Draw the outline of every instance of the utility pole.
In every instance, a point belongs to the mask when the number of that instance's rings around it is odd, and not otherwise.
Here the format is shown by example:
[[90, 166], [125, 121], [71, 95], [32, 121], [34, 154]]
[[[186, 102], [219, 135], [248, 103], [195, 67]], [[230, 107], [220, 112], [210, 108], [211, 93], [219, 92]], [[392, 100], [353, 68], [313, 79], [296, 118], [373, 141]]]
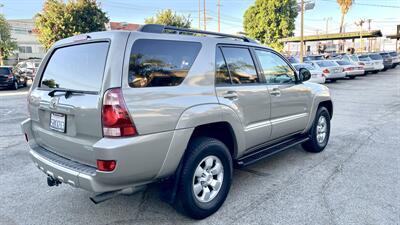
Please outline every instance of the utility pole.
[[360, 47], [359, 51], [361, 52], [363, 51], [363, 47], [362, 32], [362, 28], [363, 24], [367, 21], [361, 19], [360, 20], [355, 22], [355, 25], [360, 26]]
[[203, 11], [204, 9], [203, 15], [204, 13], [204, 31], [206, 31], [207, 18], [206, 17], [206, 0], [202, 1], [204, 2], [204, 6]]
[[332, 20], [332, 17], [327, 17], [329, 18], [324, 18], [325, 21], [326, 19], [326, 34], [328, 34], [329, 22], [329, 20]]
[[300, 45], [300, 62], [303, 63], [304, 47], [304, 0], [301, 0], [301, 6], [300, 4], [301, 10], [301, 29], [300, 40], [301, 38]]
[[198, 0], [198, 28], [200, 31], [201, 27], [201, 0]]
[[220, 0], [218, 0], [218, 32], [220, 32]]
[[[371, 44], [371, 40], [372, 42], [371, 38], [368, 38], [368, 51], [371, 52], [372, 45]], [[367, 19], [368, 25], [368, 31], [371, 31], [371, 23], [372, 19]]]

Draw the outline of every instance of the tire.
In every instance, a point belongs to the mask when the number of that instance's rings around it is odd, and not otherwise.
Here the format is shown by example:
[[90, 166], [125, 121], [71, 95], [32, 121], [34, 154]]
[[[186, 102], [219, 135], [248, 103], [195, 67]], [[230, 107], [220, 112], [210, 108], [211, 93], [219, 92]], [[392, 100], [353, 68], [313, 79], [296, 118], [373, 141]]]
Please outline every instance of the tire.
[[14, 90], [18, 90], [19, 86], [20, 85], [16, 82], [18, 81], [14, 81], [14, 82], [11, 88]]
[[[233, 165], [231, 156], [227, 147], [220, 141], [214, 138], [202, 137], [198, 137], [190, 141], [190, 142], [185, 155], [183, 163], [181, 175], [179, 180], [177, 205], [185, 214], [194, 219], [202, 219], [208, 217], [219, 209], [224, 202], [228, 194], [231, 184]], [[213, 193], [212, 187], [213, 180], [217, 190], [217, 191]], [[211, 170], [220, 171], [220, 172], [213, 175]], [[205, 194], [204, 190], [210, 191], [209, 195]], [[219, 165], [223, 168], [218, 170], [219, 166], [216, 165]], [[207, 166], [206, 161], [211, 163]], [[206, 170], [203, 170], [208, 167], [210, 167]], [[198, 175], [195, 174], [197, 170]]]
[[[302, 144], [303, 149], [309, 152], [317, 153], [323, 151], [328, 143], [329, 139], [330, 131], [330, 115], [328, 110], [324, 107], [319, 107], [321, 108], [318, 108], [314, 122], [309, 133], [310, 139]], [[324, 129], [319, 126], [321, 121], [319, 120], [325, 120], [325, 132], [325, 136], [323, 136], [323, 140], [318, 140], [318, 136], [317, 138], [318, 133], [318, 129]], [[325, 119], [320, 119], [323, 118]]]

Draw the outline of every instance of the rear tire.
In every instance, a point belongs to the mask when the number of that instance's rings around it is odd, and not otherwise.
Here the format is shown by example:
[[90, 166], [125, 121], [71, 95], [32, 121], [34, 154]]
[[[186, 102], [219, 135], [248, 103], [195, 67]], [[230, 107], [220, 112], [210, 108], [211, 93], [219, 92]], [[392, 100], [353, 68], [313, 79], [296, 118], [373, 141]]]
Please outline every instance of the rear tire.
[[14, 90], [18, 90], [19, 86], [20, 85], [16, 82], [18, 81], [14, 81], [14, 82], [11, 88]]
[[202, 219], [208, 217], [219, 209], [224, 202], [228, 194], [231, 184], [233, 165], [231, 156], [227, 147], [220, 141], [214, 138], [202, 137], [198, 137], [190, 141], [185, 155], [182, 168], [182, 172], [179, 180], [178, 199], [178, 205], [182, 211], [190, 217], [196, 219]]
[[303, 149], [306, 151], [316, 153], [323, 151], [328, 143], [329, 139], [330, 131], [330, 115], [328, 110], [324, 107], [320, 107], [317, 111], [315, 119], [310, 131], [309, 130], [309, 135], [310, 139], [302, 144]]

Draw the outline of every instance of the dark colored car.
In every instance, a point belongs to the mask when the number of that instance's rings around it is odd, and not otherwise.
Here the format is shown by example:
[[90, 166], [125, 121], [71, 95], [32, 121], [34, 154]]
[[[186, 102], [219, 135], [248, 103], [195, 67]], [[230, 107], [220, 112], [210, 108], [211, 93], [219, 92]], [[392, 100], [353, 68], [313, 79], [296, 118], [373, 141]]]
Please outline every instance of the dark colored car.
[[0, 87], [10, 88], [16, 90], [21, 86], [22, 86], [26, 87], [28, 78], [24, 74], [16, 73], [13, 71], [12, 67], [5, 66], [1, 66], [0, 69]]
[[385, 71], [390, 68], [392, 68], [394, 64], [393, 63], [392, 57], [389, 53], [385, 52], [380, 52], [382, 53], [379, 53], [383, 59], [384, 68], [383, 71]]

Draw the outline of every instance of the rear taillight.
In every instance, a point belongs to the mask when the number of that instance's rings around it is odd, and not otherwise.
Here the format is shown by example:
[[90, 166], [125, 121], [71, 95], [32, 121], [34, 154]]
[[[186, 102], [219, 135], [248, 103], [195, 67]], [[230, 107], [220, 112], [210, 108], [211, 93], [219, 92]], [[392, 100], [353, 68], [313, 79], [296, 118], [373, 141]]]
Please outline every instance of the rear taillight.
[[352, 67], [347, 67], [349, 68], [345, 68], [344, 71], [351, 71], [355, 69]]
[[108, 172], [113, 171], [116, 167], [116, 161], [114, 160], [97, 160], [97, 169], [100, 171], [104, 171]]
[[13, 78], [13, 74], [9, 74], [7, 77], [8, 79], [12, 79]]
[[324, 69], [323, 72], [325, 74], [329, 74], [330, 73], [329, 69]]
[[123, 98], [121, 88], [113, 88], [115, 89], [110, 89], [105, 92], [103, 99], [102, 115], [103, 133], [103, 137], [123, 137], [134, 136], [138, 134], [133, 122], [131, 120], [126, 106]]

